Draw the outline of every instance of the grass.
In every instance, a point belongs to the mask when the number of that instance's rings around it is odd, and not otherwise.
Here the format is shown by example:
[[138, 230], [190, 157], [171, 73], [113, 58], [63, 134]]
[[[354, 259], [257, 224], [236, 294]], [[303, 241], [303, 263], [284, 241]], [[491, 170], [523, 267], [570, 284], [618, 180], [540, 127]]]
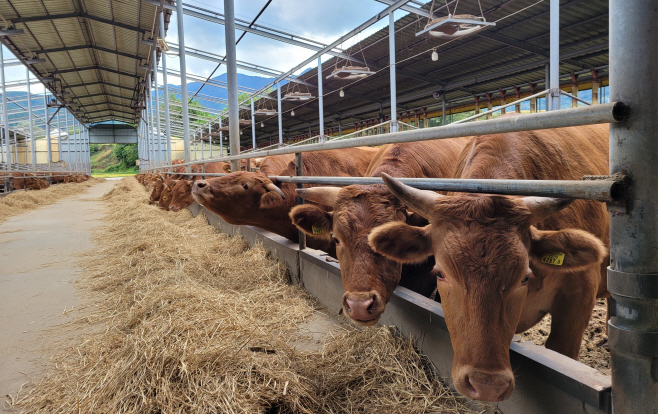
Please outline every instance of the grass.
[[115, 145], [109, 144], [105, 144], [103, 145], [98, 145], [98, 150], [93, 152], [91, 155], [92, 176], [101, 178], [124, 177], [133, 175], [138, 173], [138, 167], [134, 166], [131, 168], [123, 165], [121, 161], [117, 159], [113, 152]]
[[132, 170], [130, 171], [118, 172], [114, 172], [108, 173], [102, 172], [96, 173], [92, 172], [92, 177], [99, 178], [110, 178], [123, 177], [127, 177], [132, 176], [138, 172], [133, 170]]

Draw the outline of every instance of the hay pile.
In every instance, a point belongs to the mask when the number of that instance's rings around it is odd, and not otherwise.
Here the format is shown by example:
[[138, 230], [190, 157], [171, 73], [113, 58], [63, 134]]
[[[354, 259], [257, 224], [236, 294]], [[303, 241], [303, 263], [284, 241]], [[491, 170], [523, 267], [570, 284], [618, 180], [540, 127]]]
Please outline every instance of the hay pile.
[[23, 191], [19, 190], [11, 193], [4, 197], [0, 198], [0, 224], [7, 220], [8, 218], [42, 206], [53, 204], [64, 198], [82, 193], [92, 186], [106, 180], [97, 178], [92, 178], [87, 181], [80, 183], [57, 184], [48, 188], [36, 191], [35, 190]]
[[[600, 372], [606, 375], [610, 375], [610, 354], [608, 340], [606, 333], [607, 320], [606, 303], [605, 299], [598, 299], [592, 314], [588, 327], [584, 333], [579, 355], [579, 361], [586, 365], [596, 369]], [[531, 329], [519, 335], [523, 341], [531, 341], [538, 345], [544, 346], [550, 332], [551, 319], [551, 315], [547, 315], [541, 322]]]
[[106, 222], [95, 238], [99, 246], [92, 259], [84, 259], [85, 278], [79, 283], [91, 292], [92, 302], [78, 323], [93, 327], [79, 346], [56, 358], [56, 371], [15, 399], [15, 406], [25, 412], [72, 413], [423, 413], [463, 413], [472, 412], [433, 375], [429, 362], [413, 348], [413, 344], [388, 328], [373, 328], [362, 331], [349, 327], [334, 335], [320, 351], [297, 351], [293, 345], [303, 335], [297, 327], [316, 312], [316, 304], [301, 288], [288, 284], [285, 266], [269, 258], [263, 246], [249, 247], [243, 239], [216, 232], [201, 216], [193, 219], [187, 210], [174, 215], [148, 205], [148, 193], [132, 178], [122, 180], [105, 198], [108, 208]]

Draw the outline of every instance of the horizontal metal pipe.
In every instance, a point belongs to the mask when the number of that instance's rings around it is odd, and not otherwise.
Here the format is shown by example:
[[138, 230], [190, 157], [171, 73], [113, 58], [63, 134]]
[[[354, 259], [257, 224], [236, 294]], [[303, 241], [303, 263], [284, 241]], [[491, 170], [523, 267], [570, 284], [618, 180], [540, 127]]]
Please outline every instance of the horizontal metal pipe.
[[[418, 129], [351, 139], [335, 139], [323, 143], [309, 144], [301, 146], [288, 146], [281, 148], [254, 152], [244, 155], [228, 156], [205, 160], [204, 162], [228, 161], [241, 159], [306, 152], [348, 148], [363, 146], [376, 146], [388, 144], [454, 138], [556, 128], [618, 122], [624, 120], [628, 113], [628, 109], [621, 101], [608, 103], [532, 114], [526, 114], [514, 117], [503, 117], [491, 120]], [[176, 165], [183, 166], [202, 163], [198, 161]]]
[[[553, 197], [573, 199], [585, 199], [606, 202], [619, 201], [623, 194], [621, 181], [611, 177], [607, 179], [593, 180], [529, 180], [473, 179], [399, 178], [400, 181], [412, 187], [427, 190], [493, 194]], [[329, 185], [337, 185], [341, 186], [383, 184], [383, 180], [378, 177], [324, 177], [302, 176], [269, 176], [280, 182], [302, 184]], [[227, 175], [223, 173], [196, 174], [189, 173], [180, 175], [214, 177], [219, 177]], [[168, 173], [172, 175], [177, 173]]]

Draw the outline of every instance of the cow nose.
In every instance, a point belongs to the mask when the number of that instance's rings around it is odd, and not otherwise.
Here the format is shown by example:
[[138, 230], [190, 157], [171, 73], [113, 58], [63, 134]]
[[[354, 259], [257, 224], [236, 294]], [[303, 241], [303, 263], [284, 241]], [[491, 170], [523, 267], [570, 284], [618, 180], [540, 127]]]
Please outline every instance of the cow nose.
[[178, 208], [174, 206], [170, 206], [169, 209], [170, 210], [176, 212], [178, 211]]
[[508, 398], [513, 388], [513, 377], [511, 373], [499, 373], [493, 374], [475, 371], [467, 374], [465, 383], [467, 388], [466, 393], [468, 397], [477, 400], [492, 402], [499, 402]]
[[199, 180], [201, 181], [196, 181], [194, 185], [194, 189], [195, 191], [203, 189], [207, 187], [207, 182], [204, 180]]
[[358, 321], [369, 321], [376, 318], [379, 315], [374, 315], [373, 312], [374, 297], [364, 299], [349, 299], [345, 300], [345, 311], [349, 317]]

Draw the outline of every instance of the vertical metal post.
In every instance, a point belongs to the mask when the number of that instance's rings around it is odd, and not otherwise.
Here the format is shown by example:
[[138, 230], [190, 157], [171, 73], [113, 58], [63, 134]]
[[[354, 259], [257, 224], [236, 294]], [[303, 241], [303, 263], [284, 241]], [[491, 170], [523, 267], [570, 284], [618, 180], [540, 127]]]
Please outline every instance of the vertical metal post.
[[[549, 89], [551, 84], [550, 79], [550, 64], [547, 63], [545, 66], [545, 85], [546, 89]], [[546, 101], [545, 108], [546, 112], [551, 110], [551, 99], [550, 94], [549, 92], [546, 96]]]
[[204, 140], [202, 139], [203, 131], [201, 130], [199, 130], [199, 138], [201, 145], [201, 158], [202, 160], [205, 158], [204, 149]]
[[36, 166], [37, 162], [36, 155], [36, 145], [35, 138], [33, 130], [32, 105], [32, 99], [30, 81], [30, 73], [29, 68], [26, 67], [27, 90], [28, 102], [28, 112], [29, 132], [31, 144], [31, 158], [32, 168], [33, 172], [36, 172]]
[[559, 75], [559, 27], [560, 5], [560, 0], [551, 0], [550, 3], [550, 88], [551, 110], [560, 110]]
[[[166, 57], [166, 53], [161, 53], [161, 58], [163, 73], [163, 86], [165, 118], [165, 124], [167, 144], [167, 159], [170, 166], [172, 161], [171, 144], [170, 119], [169, 105], [168, 86]], [[159, 12], [160, 26], [160, 36], [163, 40], [166, 36], [163, 12], [162, 8]]]
[[[153, 68], [155, 108], [155, 116], [157, 125], [156, 134], [157, 138], [158, 158], [158, 166], [162, 165], [163, 158], [161, 144], [162, 139], [161, 138], [160, 111], [159, 98], [158, 83], [157, 78], [158, 74], [157, 65], [157, 52], [154, 47], [153, 54]], [[162, 55], [164, 56], [164, 52]]]
[[[219, 131], [220, 135], [220, 156], [222, 156], [224, 155], [223, 146], [223, 133], [221, 130]], [[223, 126], [222, 125], [222, 118], [220, 117], [219, 124], [220, 129]]]
[[254, 110], [254, 101], [252, 96], [251, 101], [251, 110], [252, 130], [252, 152], [256, 150], [256, 124]]
[[340, 117], [338, 123], [339, 121], [338, 126], [338, 130], [339, 136], [342, 136], [342, 117]]
[[152, 80], [152, 76], [150, 72], [147, 75], [147, 87], [145, 91], [146, 96], [147, 100], [147, 117], [148, 123], [148, 134], [151, 146], [151, 157], [150, 157], [153, 161], [151, 168], [155, 168], [157, 165], [156, 158], [156, 150], [154, 132], [154, 117], [153, 104], [151, 92]]
[[51, 141], [50, 130], [49, 116], [48, 103], [47, 90], [44, 90], [44, 102], [45, 120], [46, 140], [47, 150], [47, 154], [48, 170], [51, 171], [52, 155]]
[[67, 165], [67, 170], [71, 172], [71, 164], [72, 166], [71, 157], [71, 138], [69, 126], [69, 114], [68, 109], [65, 113], [65, 121], [67, 137], [66, 141], [67, 143], [67, 155], [66, 159]]
[[441, 96], [442, 98], [442, 124], [440, 125], [445, 126], [446, 124], [446, 107], [445, 92], [443, 92]]
[[56, 117], [57, 115], [57, 128], [58, 132], [57, 137], [57, 149], [58, 161], [61, 161], [62, 158], [61, 153], [62, 155], [61, 146], [61, 140], [60, 115], [60, 111], [58, 111]]
[[[190, 162], [190, 147], [188, 97], [186, 71], [185, 44], [184, 37], [184, 25], [183, 2], [179, 0], [176, 4], [178, 31], [180, 72], [181, 84], [181, 98], [182, 110], [183, 130], [184, 152], [185, 162]], [[190, 166], [186, 166], [186, 172], [190, 173]], [[169, 129], [170, 125], [167, 126]]]
[[[303, 153], [295, 153], [295, 176], [303, 176]], [[299, 245], [300, 250], [306, 249], [306, 235], [302, 231], [298, 231]], [[298, 205], [304, 204], [304, 201], [301, 197], [297, 196], [296, 201]], [[296, 188], [303, 188], [302, 184], [298, 183]]]
[[[239, 117], [238, 96], [236, 42], [235, 35], [235, 25], [234, 0], [224, 0], [225, 35], [226, 49], [227, 74], [228, 96], [229, 128], [229, 141], [230, 155], [234, 156], [240, 154], [240, 142]], [[231, 171], [240, 171], [240, 160], [232, 160], [231, 165]]]
[[281, 90], [280, 86], [280, 82], [277, 82], [277, 98], [278, 110], [277, 108], [278, 114], [278, 124], [279, 142], [279, 146], [282, 146], [283, 142], [282, 116]]
[[198, 143], [196, 139], [196, 132], [193, 133], [194, 151], [194, 159], [196, 162], [197, 158], [197, 155]]
[[[7, 171], [11, 170], [11, 151], [9, 139], [9, 130], [7, 108], [6, 86], [4, 64], [3, 47], [4, 46], [0, 45], [0, 74], [2, 77], [1, 83], [2, 89], [2, 120], [4, 128], [5, 147], [5, 151], [6, 157], [5, 156], [6, 167]], [[9, 183], [13, 182], [9, 179]]]
[[654, 173], [658, 161], [658, 99], [658, 84], [655, 80], [658, 66], [658, 33], [655, 29], [658, 22], [658, 9], [654, 0], [610, 0], [610, 101], [622, 101], [631, 108], [629, 121], [610, 125], [610, 173], [623, 172], [630, 177], [631, 188], [627, 205], [628, 211], [619, 211], [610, 206], [613, 212], [610, 223], [611, 259], [608, 275], [608, 289], [612, 296], [611, 317], [608, 334], [611, 352], [612, 404], [614, 413], [655, 413], [658, 406], [658, 254], [658, 174]]
[[14, 145], [15, 161], [18, 165], [19, 162], [18, 153], [18, 143], [17, 138], [16, 131], [14, 131]]
[[212, 124], [209, 123], [208, 126], [209, 142], [210, 158], [212, 158], [212, 150], [213, 152], [212, 145]]
[[323, 97], [323, 75], [321, 57], [320, 55], [318, 58], [318, 88], [319, 110], [319, 129], [320, 127], [319, 136], [319, 142], [321, 143], [325, 142], [324, 129], [324, 120]]
[[390, 132], [398, 132], [397, 118], [396, 113], [397, 115], [396, 80], [396, 59], [395, 54], [396, 50], [395, 43], [395, 26], [394, 13], [393, 11], [389, 13], [389, 51], [390, 73], [390, 96], [391, 107]]

